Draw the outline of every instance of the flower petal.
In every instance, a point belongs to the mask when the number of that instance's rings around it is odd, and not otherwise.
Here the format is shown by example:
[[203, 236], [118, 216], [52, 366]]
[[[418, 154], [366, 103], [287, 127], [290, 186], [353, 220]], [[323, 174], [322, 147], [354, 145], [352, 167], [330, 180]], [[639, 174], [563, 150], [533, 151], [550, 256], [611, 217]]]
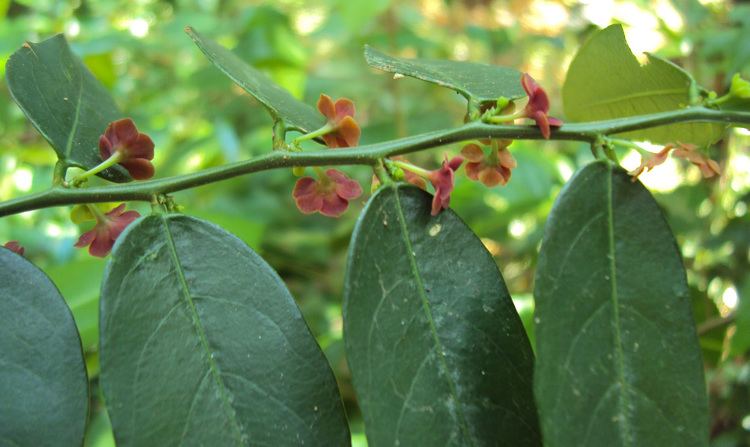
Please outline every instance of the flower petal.
[[149, 160], [153, 160], [154, 154], [154, 143], [148, 135], [139, 132], [136, 139], [127, 147], [127, 156], [133, 158], [141, 158]]
[[293, 189], [293, 197], [295, 198], [304, 197], [316, 193], [316, 182], [313, 178], [309, 177], [302, 177], [297, 180]]
[[549, 122], [547, 116], [544, 112], [538, 111], [530, 118], [533, 118], [540, 129], [542, 135], [545, 139], [549, 139], [551, 134]]
[[350, 99], [346, 98], [339, 98], [335, 103], [335, 116], [336, 122], [340, 122], [344, 117], [353, 117], [355, 112], [355, 108], [354, 104]]
[[465, 165], [465, 171], [468, 177], [473, 180], [478, 180], [479, 173], [483, 168], [483, 163], [479, 162], [470, 162]]
[[475, 143], [471, 143], [464, 146], [461, 150], [461, 155], [465, 158], [470, 162], [475, 163], [481, 162], [484, 158], [484, 153], [481, 147]]
[[361, 133], [361, 129], [355, 120], [350, 116], [345, 116], [340, 122], [336, 133], [346, 142], [346, 146], [338, 146], [341, 147], [351, 147], [358, 146]]
[[134, 180], [143, 180], [150, 179], [155, 174], [155, 168], [151, 162], [143, 158], [135, 158], [133, 159], [125, 160], [120, 163], [129, 173]]
[[507, 182], [504, 177], [499, 170], [493, 167], [488, 167], [479, 171], [478, 177], [479, 181], [488, 187], [493, 187], [498, 185], [502, 183], [504, 186]]
[[322, 206], [322, 198], [317, 189], [317, 182], [310, 177], [304, 177], [299, 179], [298, 179], [293, 190], [293, 196], [298, 209], [305, 214], [309, 214], [320, 210]]
[[95, 227], [93, 229], [83, 233], [78, 240], [74, 245], [76, 247], [81, 248], [89, 245], [93, 241], [96, 236], [96, 232]]
[[112, 144], [109, 139], [105, 135], [101, 135], [99, 139], [99, 149], [102, 160], [108, 159], [113, 153], [113, 148]]
[[24, 247], [20, 245], [20, 243], [19, 242], [15, 240], [11, 240], [4, 244], [3, 246], [8, 249], [19, 255], [23, 255], [25, 251]]
[[335, 106], [331, 97], [325, 94], [321, 94], [317, 103], [317, 107], [321, 114], [323, 114], [330, 122], [334, 122], [336, 117]]
[[345, 212], [348, 207], [348, 201], [334, 193], [335, 194], [328, 194], [322, 198], [322, 204], [320, 208], [320, 213], [326, 216], [331, 217], [338, 217]]
[[114, 244], [114, 239], [111, 238], [108, 229], [101, 230], [101, 229], [97, 232], [96, 236], [89, 247], [89, 253], [94, 256], [101, 257], [105, 257], [111, 250]]
[[129, 145], [137, 138], [139, 133], [133, 120], [129, 118], [125, 118], [119, 120], [113, 121], [109, 126], [112, 132], [116, 137], [116, 142], [113, 141], [114, 145], [118, 147], [118, 144]]

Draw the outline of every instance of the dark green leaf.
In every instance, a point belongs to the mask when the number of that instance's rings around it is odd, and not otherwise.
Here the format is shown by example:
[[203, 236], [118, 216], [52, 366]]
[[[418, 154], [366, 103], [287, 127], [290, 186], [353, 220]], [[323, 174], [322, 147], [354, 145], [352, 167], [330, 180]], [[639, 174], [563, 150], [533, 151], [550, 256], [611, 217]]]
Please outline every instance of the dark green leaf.
[[263, 104], [272, 116], [282, 118], [289, 129], [298, 130], [305, 133], [318, 129], [325, 124], [325, 117], [310, 106], [297, 100], [287, 91], [276, 84], [264, 74], [242, 60], [230, 51], [209, 38], [203, 36], [191, 27], [187, 27], [186, 32], [211, 62], [237, 84]]
[[560, 194], [547, 223], [535, 279], [537, 360], [535, 375], [535, 390], [546, 446], [706, 446], [708, 438], [707, 400], [700, 351], [694, 325], [684, 268], [672, 234], [654, 199], [640, 183], [634, 183], [624, 171], [604, 162], [589, 165], [573, 177]]
[[466, 445], [495, 445], [536, 446], [541, 444], [532, 393], [533, 356], [522, 325], [495, 263], [480, 241], [452, 211], [447, 210], [435, 217], [430, 216], [431, 196], [413, 187], [399, 185], [382, 188], [372, 197], [356, 226], [350, 248], [344, 298], [344, 338], [353, 381], [365, 422], [367, 436], [371, 445], [433, 446]]
[[349, 434], [336, 383], [328, 365], [287, 289], [273, 270], [238, 238], [207, 222], [180, 215], [146, 217], [130, 227], [119, 239], [105, 273], [101, 300], [100, 341], [101, 381], [117, 443], [121, 446], [180, 444], [228, 446], [249, 445], [349, 445]]
[[22, 257], [4, 248], [0, 249], [0, 446], [82, 446], [88, 408], [88, 386], [80, 339], [71, 313], [55, 286], [43, 272]]
[[[613, 25], [596, 33], [581, 47], [570, 65], [562, 91], [564, 109], [567, 120], [573, 122], [609, 119], [681, 109], [689, 105], [691, 86], [694, 82], [688, 73], [670, 62], [649, 54], [647, 64], [641, 65], [629, 48], [621, 25]], [[725, 126], [718, 124], [695, 123], [691, 124], [677, 124], [624, 133], [623, 137], [639, 140], [650, 140], [655, 143], [665, 143], [679, 141], [701, 145], [712, 143], [721, 137]]]
[[[26, 43], [10, 57], [6, 65], [6, 76], [11, 95], [35, 127], [52, 146], [60, 159], [69, 165], [89, 169], [101, 163], [98, 147], [99, 138], [110, 122], [120, 119], [122, 115], [108, 92], [71, 51], [63, 35], [60, 34], [39, 43]], [[99, 174], [109, 180], [120, 182], [129, 181], [130, 177], [125, 169], [118, 165]]]
[[412, 77], [455, 90], [470, 101], [478, 105], [493, 105], [500, 96], [510, 99], [524, 98], [526, 94], [521, 85], [521, 73], [514, 69], [506, 67], [476, 63], [443, 60], [409, 59], [390, 56], [366, 45], [365, 52], [365, 57], [369, 66], [388, 72]]

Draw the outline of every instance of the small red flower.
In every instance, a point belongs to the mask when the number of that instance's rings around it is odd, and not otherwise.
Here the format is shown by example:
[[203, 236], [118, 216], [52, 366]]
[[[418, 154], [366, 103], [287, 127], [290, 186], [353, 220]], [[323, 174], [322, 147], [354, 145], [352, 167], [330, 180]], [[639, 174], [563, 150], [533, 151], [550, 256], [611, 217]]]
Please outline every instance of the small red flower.
[[342, 172], [334, 169], [329, 169], [316, 180], [310, 177], [305, 177], [298, 179], [293, 190], [293, 196], [299, 210], [305, 214], [317, 212], [330, 217], [339, 217], [348, 207], [349, 201], [358, 197], [362, 194], [361, 186]]
[[321, 136], [329, 148], [352, 147], [358, 145], [361, 132], [360, 127], [354, 119], [355, 108], [353, 102], [346, 98], [341, 98], [334, 102], [331, 97], [321, 93], [317, 106], [318, 110], [328, 119], [328, 124], [333, 129], [328, 133]]
[[125, 118], [110, 123], [106, 129], [104, 135], [100, 135], [99, 144], [100, 155], [104, 161], [119, 152], [119, 164], [125, 168], [134, 179], [141, 180], [151, 178], [154, 174], [154, 167], [151, 162], [154, 156], [154, 143], [148, 135], [139, 132], [131, 118]]
[[22, 256], [23, 255], [25, 251], [24, 247], [21, 246], [18, 241], [13, 240], [8, 242], [4, 244], [4, 247]]
[[126, 205], [123, 203], [110, 211], [103, 215], [97, 216], [97, 223], [91, 230], [86, 232], [81, 235], [75, 246], [81, 248], [89, 245], [89, 253], [94, 256], [101, 257], [105, 257], [111, 250], [117, 238], [127, 226], [141, 215], [136, 211], [130, 211], [124, 212]]
[[673, 154], [675, 157], [684, 158], [699, 168], [704, 178], [709, 178], [720, 174], [720, 168], [717, 162], [709, 158], [695, 146], [691, 144], [685, 144], [677, 142], [678, 147], [674, 149]]
[[632, 176], [632, 181], [635, 182], [638, 177], [645, 171], [650, 171], [659, 165], [665, 162], [670, 152], [675, 146], [671, 144], [667, 144], [662, 150], [646, 158], [642, 158], [641, 163], [637, 168], [627, 173]]
[[468, 161], [465, 168], [468, 177], [473, 180], [477, 180], [490, 188], [499, 184], [506, 185], [511, 176], [511, 170], [517, 166], [516, 162], [506, 147], [511, 143], [509, 140], [491, 140], [486, 142], [490, 145], [490, 152], [487, 156], [481, 146], [475, 143], [468, 144], [462, 148], [461, 153]]
[[434, 187], [435, 191], [433, 200], [431, 213], [433, 216], [439, 214], [441, 210], [449, 207], [450, 199], [450, 195], [454, 187], [454, 173], [459, 168], [463, 161], [463, 157], [457, 156], [448, 161], [447, 157], [443, 162], [441, 168], [429, 172], [428, 178]]
[[522, 85], [528, 96], [528, 102], [524, 109], [524, 116], [533, 119], [541, 131], [545, 139], [549, 139], [550, 135], [550, 127], [560, 127], [563, 123], [561, 120], [548, 116], [549, 106], [549, 101], [546, 93], [532, 77], [527, 73], [523, 73], [521, 80]]

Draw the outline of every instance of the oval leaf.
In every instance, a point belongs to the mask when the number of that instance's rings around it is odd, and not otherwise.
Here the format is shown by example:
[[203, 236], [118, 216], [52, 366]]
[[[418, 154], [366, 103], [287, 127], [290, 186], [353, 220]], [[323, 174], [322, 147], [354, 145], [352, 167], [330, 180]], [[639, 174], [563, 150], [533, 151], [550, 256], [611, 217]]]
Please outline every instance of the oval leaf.
[[410, 186], [399, 185], [380, 189], [370, 200], [356, 226], [351, 244], [346, 276], [344, 306], [344, 337], [349, 365], [371, 445], [433, 446], [464, 445], [495, 445], [536, 446], [541, 445], [532, 391], [533, 355], [521, 322], [495, 263], [480, 241], [452, 211], [447, 210], [435, 217], [430, 217], [431, 197], [426, 193]]
[[325, 117], [310, 106], [297, 100], [287, 91], [275, 83], [264, 74], [242, 60], [233, 53], [209, 38], [203, 36], [190, 26], [184, 30], [211, 62], [237, 84], [263, 104], [272, 116], [282, 118], [287, 128], [307, 133], [322, 127], [325, 123]]
[[[567, 120], [571, 122], [604, 120], [680, 109], [689, 105], [691, 86], [694, 82], [688, 73], [670, 62], [649, 54], [647, 64], [641, 65], [629, 48], [621, 25], [613, 25], [594, 34], [578, 51], [570, 65], [562, 91], [564, 110]], [[718, 140], [722, 136], [724, 126], [719, 124], [693, 123], [670, 125], [624, 133], [620, 136], [637, 140], [649, 140], [655, 143], [669, 143], [678, 139], [683, 142], [704, 145]]]
[[331, 370], [281, 279], [259, 256], [237, 238], [211, 223], [180, 215], [146, 217], [127, 229], [118, 242], [106, 270], [102, 288], [100, 326], [101, 381], [118, 446], [191, 444], [224, 446], [267, 445], [349, 445], [349, 434], [338, 389]]
[[521, 85], [521, 73], [514, 69], [506, 67], [476, 63], [444, 60], [410, 59], [390, 56], [366, 45], [365, 56], [368, 65], [383, 71], [412, 77], [452, 89], [459, 93], [472, 103], [479, 105], [494, 105], [499, 97], [505, 97], [509, 99], [524, 98], [526, 94]]
[[537, 360], [535, 375], [535, 390], [545, 442], [549, 446], [706, 446], [708, 439], [708, 410], [700, 349], [695, 331], [685, 273], [673, 236], [656, 202], [640, 183], [633, 183], [625, 171], [603, 162], [596, 162], [581, 170], [561, 192], [547, 222], [535, 279]]
[[[71, 51], [63, 35], [60, 34], [39, 43], [26, 43], [10, 57], [6, 65], [6, 76], [11, 95], [33, 125], [52, 146], [60, 160], [71, 166], [89, 169], [102, 162], [98, 147], [99, 139], [109, 123], [123, 117], [106, 89]], [[128, 182], [131, 178], [125, 169], [118, 165], [99, 173], [101, 177], [118, 182]]]
[[0, 397], [0, 445], [25, 446], [82, 446], [88, 409], [88, 384], [80, 339], [71, 313], [55, 286], [43, 272], [22, 257], [4, 248], [0, 248]]

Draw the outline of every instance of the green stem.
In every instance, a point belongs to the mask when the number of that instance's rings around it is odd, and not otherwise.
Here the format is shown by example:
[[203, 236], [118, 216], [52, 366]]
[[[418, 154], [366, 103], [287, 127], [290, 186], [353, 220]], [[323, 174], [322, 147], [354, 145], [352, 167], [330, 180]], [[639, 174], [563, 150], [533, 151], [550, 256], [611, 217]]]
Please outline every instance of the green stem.
[[325, 125], [320, 128], [316, 130], [303, 135], [297, 137], [293, 140], [293, 144], [298, 144], [303, 141], [314, 139], [327, 134], [334, 130], [337, 127], [330, 123], [326, 123]]
[[[430, 149], [457, 142], [482, 138], [543, 140], [542, 136], [537, 126], [507, 125], [494, 125], [478, 122], [474, 122], [452, 129], [435, 131], [395, 140], [352, 148], [298, 152], [275, 151], [252, 159], [206, 169], [198, 172], [161, 179], [82, 189], [54, 187], [46, 191], [25, 196], [0, 203], [0, 217], [21, 212], [53, 206], [114, 201], [150, 201], [153, 194], [167, 194], [260, 171], [298, 166], [369, 165], [374, 166], [383, 158]], [[550, 139], [580, 141], [594, 143], [603, 135], [609, 135], [679, 122], [711, 122], [750, 127], [750, 112], [716, 110], [702, 107], [691, 107], [686, 109], [601, 121], [565, 124], [560, 128], [553, 131]]]
[[58, 160], [55, 165], [53, 173], [53, 177], [52, 184], [54, 186], [58, 186], [62, 185], [65, 181], [66, 174], [68, 167], [67, 163], [62, 160]]
[[511, 114], [505, 115], [498, 115], [485, 118], [486, 123], [499, 124], [515, 121], [514, 120], [525, 117], [525, 112], [523, 108]]
[[123, 159], [123, 155], [121, 151], [117, 151], [105, 160], [98, 165], [78, 175], [71, 180], [70, 185], [77, 186], [84, 182], [88, 177], [95, 175], [119, 163]]
[[378, 179], [381, 184], [385, 185], [393, 183], [393, 180], [387, 171], [385, 164], [384, 159], [381, 159], [377, 164], [373, 165], [373, 170], [375, 175]]
[[417, 166], [410, 163], [398, 160], [392, 160], [392, 164], [404, 170], [409, 171], [422, 177], [429, 180], [430, 171]]

